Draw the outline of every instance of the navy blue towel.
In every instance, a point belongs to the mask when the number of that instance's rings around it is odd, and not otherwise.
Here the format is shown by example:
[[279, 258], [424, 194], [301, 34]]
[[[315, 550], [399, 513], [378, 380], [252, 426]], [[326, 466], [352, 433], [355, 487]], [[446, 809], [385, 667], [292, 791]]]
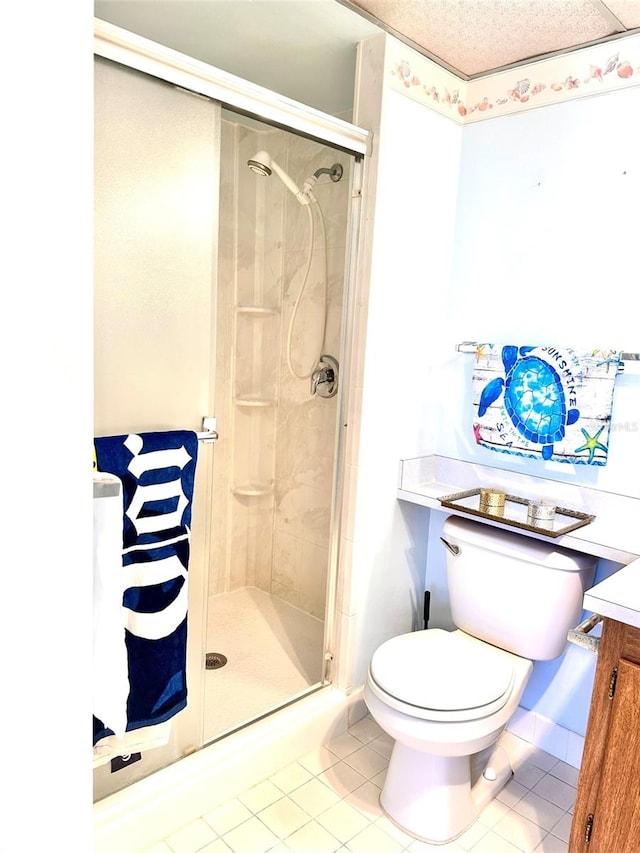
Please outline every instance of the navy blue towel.
[[[187, 577], [190, 545], [191, 513], [198, 446], [196, 433], [188, 431], [168, 431], [95, 438], [95, 450], [98, 470], [118, 476], [123, 484], [123, 528], [124, 618], [130, 688], [127, 704], [127, 731], [165, 722], [187, 705], [186, 664], [187, 624]], [[113, 732], [94, 716], [94, 743]]]

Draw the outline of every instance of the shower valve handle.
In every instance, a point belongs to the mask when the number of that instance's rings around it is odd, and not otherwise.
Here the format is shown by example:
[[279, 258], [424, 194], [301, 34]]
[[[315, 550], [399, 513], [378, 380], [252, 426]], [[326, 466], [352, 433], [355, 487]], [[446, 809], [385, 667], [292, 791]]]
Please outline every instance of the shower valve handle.
[[325, 379], [325, 370], [317, 369], [312, 372], [311, 379], [310, 392], [313, 397], [317, 392], [318, 386], [321, 380]]
[[320, 384], [330, 384], [335, 383], [335, 375], [333, 369], [330, 367], [316, 369], [311, 376], [311, 394], [315, 395], [318, 391]]
[[337, 360], [328, 355], [321, 355], [318, 366], [311, 375], [311, 381], [310, 392], [312, 396], [317, 394], [322, 397], [329, 398], [336, 395], [338, 388], [338, 376], [339, 366]]

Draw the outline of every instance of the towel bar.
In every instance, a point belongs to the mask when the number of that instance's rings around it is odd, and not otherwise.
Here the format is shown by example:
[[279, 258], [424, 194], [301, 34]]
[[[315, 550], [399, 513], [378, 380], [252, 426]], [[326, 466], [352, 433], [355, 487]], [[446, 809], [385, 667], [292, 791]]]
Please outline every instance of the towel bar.
[[[478, 344], [477, 342], [465, 341], [456, 345], [456, 351], [463, 353], [471, 353], [475, 354], [477, 352]], [[640, 353], [622, 352], [621, 357], [622, 361], [640, 361]], [[624, 364], [618, 364], [618, 371], [620, 372], [624, 371]]]
[[214, 443], [219, 437], [216, 427], [217, 427], [217, 421], [216, 417], [206, 416], [202, 418], [202, 427], [203, 431], [196, 433], [198, 440], [207, 444]]
[[204, 443], [212, 443], [216, 441], [219, 436], [216, 428], [217, 424], [217, 418], [205, 416], [202, 420], [202, 431], [195, 433], [198, 440]]

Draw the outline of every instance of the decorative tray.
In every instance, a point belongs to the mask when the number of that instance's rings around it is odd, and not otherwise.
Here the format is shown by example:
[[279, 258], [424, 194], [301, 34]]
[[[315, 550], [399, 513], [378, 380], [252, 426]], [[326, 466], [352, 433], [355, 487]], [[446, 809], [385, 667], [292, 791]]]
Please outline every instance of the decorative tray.
[[481, 488], [476, 488], [443, 496], [438, 499], [443, 506], [503, 524], [554, 538], [564, 535], [574, 530], [587, 525], [594, 520], [595, 516], [559, 506], [555, 506], [552, 518], [529, 519], [529, 505], [533, 502], [531, 498], [524, 498], [504, 493], [504, 505], [480, 509]]

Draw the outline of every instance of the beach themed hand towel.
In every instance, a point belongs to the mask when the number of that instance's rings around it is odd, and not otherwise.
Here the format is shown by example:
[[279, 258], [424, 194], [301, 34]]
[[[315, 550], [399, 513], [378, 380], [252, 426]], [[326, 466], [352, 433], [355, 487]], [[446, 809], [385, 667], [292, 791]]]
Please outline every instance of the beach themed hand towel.
[[[126, 732], [165, 722], [186, 706], [187, 577], [189, 557], [192, 501], [198, 449], [197, 434], [187, 431], [132, 434], [94, 439], [98, 471], [111, 473], [122, 481], [123, 497], [122, 565], [124, 592], [123, 601], [129, 684]], [[94, 744], [113, 733], [106, 722], [94, 717]]]
[[596, 349], [588, 352], [578, 352], [566, 347], [483, 344], [478, 346], [472, 381], [474, 416], [473, 428], [477, 444], [492, 450], [515, 455], [576, 464], [605, 465], [608, 457], [609, 435], [615, 378], [621, 358], [621, 351]]

